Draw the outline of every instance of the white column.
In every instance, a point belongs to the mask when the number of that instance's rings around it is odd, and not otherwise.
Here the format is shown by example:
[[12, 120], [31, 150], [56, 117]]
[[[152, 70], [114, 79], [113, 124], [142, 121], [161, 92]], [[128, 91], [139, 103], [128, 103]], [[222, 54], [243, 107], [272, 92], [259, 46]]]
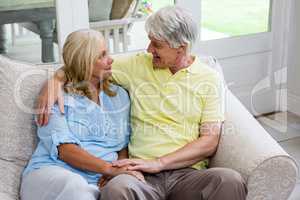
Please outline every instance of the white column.
[[275, 79], [271, 83], [275, 85], [273, 86], [280, 89], [276, 89], [276, 110], [281, 111], [286, 111], [287, 109], [287, 75], [288, 53], [289, 47], [288, 45], [290, 33], [292, 26], [292, 10], [296, 3], [292, 0], [278, 0], [273, 2], [272, 11], [272, 22], [271, 26], [272, 36], [272, 55], [268, 70], [270, 78]]
[[61, 51], [66, 38], [70, 33], [76, 30], [87, 28], [89, 28], [89, 23], [88, 4], [88, 0], [56, 0], [56, 7], [57, 27], [57, 31], [58, 43], [60, 54], [61, 56]]

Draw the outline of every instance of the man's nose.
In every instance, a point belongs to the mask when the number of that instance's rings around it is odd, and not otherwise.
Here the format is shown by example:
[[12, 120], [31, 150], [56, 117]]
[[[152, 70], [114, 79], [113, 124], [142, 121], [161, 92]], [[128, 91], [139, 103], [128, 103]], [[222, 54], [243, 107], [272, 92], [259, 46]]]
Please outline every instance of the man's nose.
[[108, 59], [108, 63], [110, 66], [113, 62], [113, 60], [110, 56]]
[[150, 43], [147, 48], [147, 52], [149, 53], [153, 53], [153, 49], [151, 43]]

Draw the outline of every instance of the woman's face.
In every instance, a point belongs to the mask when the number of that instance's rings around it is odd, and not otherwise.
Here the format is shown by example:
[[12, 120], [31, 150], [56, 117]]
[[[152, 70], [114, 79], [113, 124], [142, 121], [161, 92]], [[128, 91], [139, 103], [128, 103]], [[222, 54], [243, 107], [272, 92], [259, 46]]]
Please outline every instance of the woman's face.
[[106, 41], [102, 40], [100, 46], [99, 52], [99, 56], [96, 61], [93, 68], [92, 77], [101, 81], [107, 78], [112, 75], [111, 68], [112, 68], [111, 66], [113, 62], [113, 60], [108, 54], [105, 42]]

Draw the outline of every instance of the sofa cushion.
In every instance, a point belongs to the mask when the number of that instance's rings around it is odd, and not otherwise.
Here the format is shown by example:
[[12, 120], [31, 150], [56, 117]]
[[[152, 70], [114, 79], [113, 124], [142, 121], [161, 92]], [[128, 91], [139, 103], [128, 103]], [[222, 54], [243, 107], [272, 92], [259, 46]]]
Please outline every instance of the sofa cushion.
[[112, 6], [111, 12], [110, 15], [110, 19], [119, 19], [123, 18], [127, 14], [129, 9], [132, 4], [133, 0], [114, 0]]
[[114, 0], [90, 0], [88, 1], [89, 13], [89, 21], [92, 22], [108, 20], [110, 19], [110, 15], [112, 7], [113, 1]]
[[47, 77], [52, 75], [54, 71], [51, 66], [37, 66], [13, 61], [0, 55], [0, 97], [1, 101], [0, 108], [0, 160], [0, 192], [5, 193], [10, 196], [17, 197], [18, 193], [21, 173], [28, 160], [30, 159], [36, 144], [36, 127], [33, 118], [33, 109], [34, 102], [42, 84]]

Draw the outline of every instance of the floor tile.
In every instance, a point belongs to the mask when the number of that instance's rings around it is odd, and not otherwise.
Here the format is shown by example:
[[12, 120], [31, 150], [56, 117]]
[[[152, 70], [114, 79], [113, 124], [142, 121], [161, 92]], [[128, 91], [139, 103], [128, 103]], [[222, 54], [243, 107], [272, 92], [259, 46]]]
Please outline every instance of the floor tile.
[[285, 141], [279, 143], [285, 150], [288, 153], [296, 160], [299, 165], [300, 163], [300, 137], [298, 138], [296, 138]]
[[300, 137], [300, 117], [297, 116], [291, 113], [277, 113], [279, 114], [274, 114], [257, 118], [257, 119], [261, 124], [274, 139], [279, 142], [285, 141], [294, 138]]

